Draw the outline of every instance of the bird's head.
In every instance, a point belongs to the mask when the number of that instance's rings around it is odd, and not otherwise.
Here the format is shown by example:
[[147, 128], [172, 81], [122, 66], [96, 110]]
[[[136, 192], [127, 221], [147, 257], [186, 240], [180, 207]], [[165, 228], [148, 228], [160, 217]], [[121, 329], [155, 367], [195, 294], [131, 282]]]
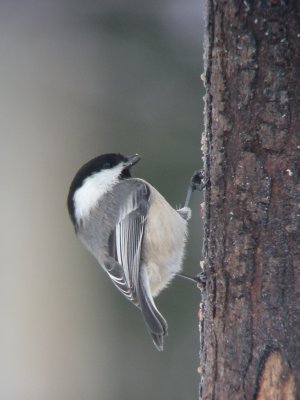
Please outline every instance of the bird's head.
[[141, 158], [138, 154], [127, 156], [121, 154], [111, 153], [107, 154], [101, 155], [89, 161], [81, 167], [75, 176], [71, 184], [69, 191], [67, 203], [70, 216], [75, 226], [79, 223], [80, 220], [86, 216], [95, 205], [102, 195], [106, 193], [120, 180], [130, 178], [131, 176], [130, 170], [132, 166], [136, 164]]

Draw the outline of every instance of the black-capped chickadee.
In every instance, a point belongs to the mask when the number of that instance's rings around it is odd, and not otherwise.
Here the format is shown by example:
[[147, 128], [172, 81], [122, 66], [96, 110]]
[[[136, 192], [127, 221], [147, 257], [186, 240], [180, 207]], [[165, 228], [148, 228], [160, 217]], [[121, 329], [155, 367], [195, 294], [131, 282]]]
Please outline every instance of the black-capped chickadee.
[[190, 186], [185, 206], [181, 209], [175, 210], [155, 188], [147, 182], [141, 179], [131, 177], [130, 170], [141, 158], [138, 154], [127, 157], [120, 154], [105, 154], [93, 159], [81, 167], [75, 176], [71, 184], [68, 197], [68, 208], [77, 236], [93, 255], [109, 276], [116, 287], [135, 305], [140, 309], [149, 332], [157, 349], [163, 351], [163, 340], [167, 332], [167, 322], [158, 310], [153, 300], [180, 270], [184, 253], [187, 231], [187, 221], [191, 215], [191, 211], [187, 206], [190, 194], [194, 187]]

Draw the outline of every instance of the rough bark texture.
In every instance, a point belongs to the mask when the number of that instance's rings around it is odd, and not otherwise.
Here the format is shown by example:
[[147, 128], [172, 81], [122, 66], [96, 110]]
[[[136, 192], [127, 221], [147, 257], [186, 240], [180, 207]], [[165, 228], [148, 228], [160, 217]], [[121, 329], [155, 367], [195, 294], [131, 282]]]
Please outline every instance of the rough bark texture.
[[246, 399], [269, 400], [300, 399], [300, 1], [284, 0], [236, 1], [208, 0], [205, 52], [206, 117], [205, 155], [206, 171], [210, 178], [210, 186], [206, 191], [205, 231], [204, 256], [208, 278], [200, 314], [200, 370], [201, 374], [200, 399]]

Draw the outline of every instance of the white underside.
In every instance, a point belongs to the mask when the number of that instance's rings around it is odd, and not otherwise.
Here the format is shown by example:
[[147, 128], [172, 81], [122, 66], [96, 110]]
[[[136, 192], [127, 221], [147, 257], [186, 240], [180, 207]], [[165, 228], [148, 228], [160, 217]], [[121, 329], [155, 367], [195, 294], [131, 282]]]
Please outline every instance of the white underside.
[[187, 223], [179, 214], [164, 198], [155, 188], [148, 184], [151, 189], [151, 207], [150, 207], [145, 228], [143, 247], [143, 267], [147, 272], [151, 293], [153, 297], [157, 296], [170, 282], [172, 279], [181, 269], [187, 233]]

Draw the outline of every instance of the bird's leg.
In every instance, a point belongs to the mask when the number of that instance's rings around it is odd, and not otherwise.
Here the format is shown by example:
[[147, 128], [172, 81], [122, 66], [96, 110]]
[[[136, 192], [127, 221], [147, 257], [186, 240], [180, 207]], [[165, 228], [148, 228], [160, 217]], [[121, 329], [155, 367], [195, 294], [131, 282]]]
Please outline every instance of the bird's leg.
[[176, 276], [181, 277], [185, 279], [190, 280], [196, 283], [200, 286], [204, 286], [206, 282], [206, 275], [204, 271], [203, 271], [198, 274], [198, 275], [194, 277], [187, 275], [183, 273], [177, 273]]
[[184, 207], [188, 207], [190, 200], [191, 195], [193, 191], [197, 190], [198, 191], [202, 191], [206, 186], [208, 182], [208, 180], [205, 182], [203, 182], [204, 177], [204, 173], [203, 170], [196, 170], [191, 177], [186, 196], [184, 204]]
[[[196, 190], [201, 192], [205, 188], [209, 181], [208, 179], [203, 183], [204, 175], [203, 170], [196, 170], [193, 174], [190, 180], [185, 200], [184, 207], [179, 210], [177, 210], [182, 217], [187, 220], [190, 219], [191, 211], [188, 206], [190, 201], [191, 193]], [[183, 278], [196, 282], [199, 287], [205, 285], [206, 275], [204, 271], [203, 271], [195, 277], [190, 276], [182, 273], [177, 273], [176, 275]]]
[[190, 200], [191, 195], [193, 191], [197, 190], [199, 191], [203, 190], [206, 186], [208, 182], [209, 181], [203, 182], [204, 174], [202, 170], [196, 170], [193, 174], [190, 180], [185, 200], [184, 205], [183, 207], [177, 210], [177, 211], [183, 219], [187, 220], [188, 221], [191, 217], [191, 211], [189, 207], [188, 207]]

